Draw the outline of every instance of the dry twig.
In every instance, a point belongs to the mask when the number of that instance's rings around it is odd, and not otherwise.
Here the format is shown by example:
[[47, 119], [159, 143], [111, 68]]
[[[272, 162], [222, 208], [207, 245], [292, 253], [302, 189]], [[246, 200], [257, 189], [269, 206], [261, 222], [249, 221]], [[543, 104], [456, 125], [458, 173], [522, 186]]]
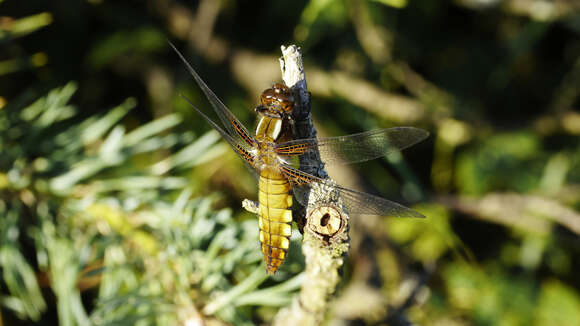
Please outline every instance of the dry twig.
[[[306, 213], [307, 218], [303, 238], [302, 250], [306, 260], [306, 268], [304, 281], [299, 295], [295, 298], [290, 306], [280, 310], [274, 321], [273, 325], [320, 325], [328, 308], [329, 300], [340, 280], [339, 271], [343, 263], [343, 256], [349, 249], [348, 233], [348, 217], [341, 209], [340, 200], [333, 191], [320, 187], [314, 187], [310, 192], [309, 204]], [[296, 116], [295, 130], [297, 138], [306, 138], [315, 137], [316, 133], [309, 113], [310, 103], [300, 49], [293, 45], [287, 47], [282, 47], [283, 56], [280, 60], [284, 82], [295, 91], [299, 113]], [[315, 164], [320, 167], [314, 171], [309, 171], [321, 177], [328, 177], [323, 168], [318, 154], [300, 158], [311, 165]]]

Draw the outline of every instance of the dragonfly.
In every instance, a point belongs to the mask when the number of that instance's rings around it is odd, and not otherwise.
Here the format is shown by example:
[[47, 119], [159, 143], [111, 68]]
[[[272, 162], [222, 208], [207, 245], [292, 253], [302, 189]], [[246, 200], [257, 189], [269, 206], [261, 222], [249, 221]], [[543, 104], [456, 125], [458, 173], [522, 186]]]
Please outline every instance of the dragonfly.
[[256, 109], [259, 118], [254, 137], [246, 128], [211, 90], [175, 46], [170, 44], [205, 95], [222, 123], [223, 127], [218, 125], [188, 99], [181, 95], [223, 138], [257, 177], [259, 186], [258, 205], [259, 238], [268, 274], [274, 274], [286, 258], [290, 243], [292, 215], [293, 195], [300, 204], [308, 206], [307, 194], [309, 189], [315, 185], [324, 187], [338, 193], [348, 213], [362, 215], [367, 214], [400, 217], [424, 217], [421, 213], [384, 198], [344, 187], [304, 171], [307, 167], [291, 159], [317, 151], [325, 164], [344, 164], [362, 162], [381, 157], [395, 150], [402, 150], [428, 138], [428, 131], [412, 127], [399, 127], [375, 130], [345, 136], [322, 138], [292, 139], [289, 130], [289, 117], [294, 107], [294, 98], [290, 89], [285, 84], [275, 84], [260, 95], [260, 104]]

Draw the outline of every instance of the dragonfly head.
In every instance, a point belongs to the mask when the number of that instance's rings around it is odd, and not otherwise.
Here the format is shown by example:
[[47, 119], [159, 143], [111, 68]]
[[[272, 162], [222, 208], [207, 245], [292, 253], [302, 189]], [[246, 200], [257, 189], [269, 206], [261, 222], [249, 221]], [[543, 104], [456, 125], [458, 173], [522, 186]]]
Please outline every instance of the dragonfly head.
[[282, 83], [276, 83], [270, 88], [265, 90], [260, 97], [261, 103], [256, 109], [257, 112], [266, 116], [277, 118], [281, 118], [292, 113], [294, 105], [294, 98], [290, 89]]

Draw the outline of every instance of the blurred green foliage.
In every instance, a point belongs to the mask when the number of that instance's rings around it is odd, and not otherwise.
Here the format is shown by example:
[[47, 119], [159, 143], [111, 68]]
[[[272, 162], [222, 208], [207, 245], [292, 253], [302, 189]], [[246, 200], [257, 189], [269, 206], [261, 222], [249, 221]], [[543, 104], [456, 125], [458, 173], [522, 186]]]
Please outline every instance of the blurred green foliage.
[[[74, 1], [6, 0], [0, 3], [0, 325], [123, 325], [216, 324], [251, 325], [271, 322], [278, 308], [288, 304], [301, 283], [300, 235], [295, 230], [289, 259], [274, 278], [265, 275], [258, 246], [256, 218], [239, 208], [242, 198], [257, 198], [255, 181], [216, 133], [177, 96], [182, 92], [204, 111], [211, 113], [208, 104], [166, 42], [166, 38], [176, 43], [207, 83], [250, 129], [259, 92], [278, 80], [279, 46], [295, 43], [303, 48], [308, 84], [313, 96], [312, 113], [322, 135], [339, 135], [398, 125], [412, 125], [430, 130], [432, 138], [416, 148], [350, 169], [341, 168], [332, 176], [402, 202], [422, 202], [414, 207], [429, 218], [421, 221], [353, 217], [352, 246], [337, 303], [362, 285], [374, 295], [362, 295], [350, 311], [329, 311], [328, 322], [401, 325], [405, 320], [422, 325], [580, 325], [580, 278], [576, 272], [579, 264], [580, 204], [580, 7], [575, 2], [530, 0], [478, 1], [319, 0], [286, 2], [213, 0], [191, 1], [157, 0], [120, 2], [103, 0]], [[357, 313], [354, 306], [368, 308]]]
[[[71, 83], [50, 93], [21, 110], [4, 109], [0, 113], [2, 143], [2, 202], [2, 240], [0, 244], [3, 278], [8, 292], [2, 299], [3, 304], [21, 318], [39, 320], [48, 307], [41, 293], [41, 287], [49, 287], [55, 295], [59, 322], [64, 325], [113, 324], [172, 324], [202, 317], [193, 300], [207, 302], [204, 312], [239, 325], [250, 320], [243, 306], [261, 304], [265, 297], [274, 306], [288, 303], [289, 293], [299, 285], [295, 280], [285, 287], [261, 288], [263, 298], [247, 296], [268, 278], [260, 264], [262, 259], [256, 239], [257, 222], [252, 219], [240, 223], [233, 219], [230, 210], [213, 211], [210, 207], [215, 200], [215, 195], [192, 200], [191, 184], [184, 177], [153, 173], [156, 164], [162, 164], [168, 172], [192, 168], [199, 162], [213, 159], [223, 151], [212, 151], [217, 138], [213, 132], [188, 145], [182, 136], [166, 131], [182, 121], [177, 115], [168, 115], [127, 132], [118, 123], [136, 104], [132, 98], [100, 117], [77, 120], [77, 109], [68, 103], [77, 86]], [[174, 148], [176, 153], [144, 168], [132, 163], [135, 155]], [[30, 262], [23, 256], [24, 243], [37, 253]], [[97, 304], [89, 311], [84, 307], [82, 291]]]
[[473, 195], [481, 195], [496, 190], [505, 190], [523, 192], [528, 192], [538, 187], [542, 173], [542, 168], [546, 164], [545, 157], [540, 150], [540, 140], [538, 136], [532, 133], [518, 132], [492, 135], [481, 142], [477, 148], [464, 152], [458, 157], [456, 186], [463, 193]]

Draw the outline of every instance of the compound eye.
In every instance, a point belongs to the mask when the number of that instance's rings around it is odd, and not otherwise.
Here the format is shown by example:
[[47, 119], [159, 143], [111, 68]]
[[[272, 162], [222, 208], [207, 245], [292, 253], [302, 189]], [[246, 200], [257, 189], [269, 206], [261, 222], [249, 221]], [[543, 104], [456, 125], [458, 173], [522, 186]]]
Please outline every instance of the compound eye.
[[288, 89], [284, 84], [279, 83], [275, 83], [272, 87], [276, 92], [277, 93], [287, 93]]

